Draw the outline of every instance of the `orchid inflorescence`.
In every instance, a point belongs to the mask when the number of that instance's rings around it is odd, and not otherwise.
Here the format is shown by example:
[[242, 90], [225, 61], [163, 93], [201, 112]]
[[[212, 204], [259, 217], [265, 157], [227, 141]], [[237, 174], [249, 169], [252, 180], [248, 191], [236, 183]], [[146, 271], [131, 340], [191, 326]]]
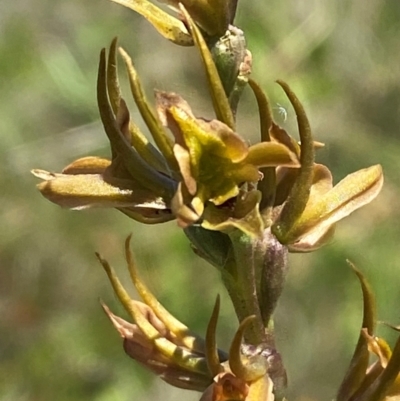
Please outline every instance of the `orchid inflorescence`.
[[[103, 304], [104, 310], [124, 340], [124, 349], [132, 357], [172, 385], [203, 392], [202, 401], [245, 400], [269, 400], [282, 397], [286, 382], [286, 371], [275, 343], [272, 320], [273, 313], [285, 283], [288, 252], [308, 252], [316, 250], [331, 240], [337, 222], [373, 200], [381, 190], [383, 179], [381, 165], [374, 165], [351, 174], [335, 185], [328, 167], [315, 162], [315, 152], [324, 145], [314, 140], [307, 115], [300, 101], [286, 82], [278, 81], [296, 113], [300, 142], [274, 121], [268, 98], [256, 81], [250, 78], [252, 59], [242, 31], [233, 25], [238, 0], [164, 1], [176, 12], [174, 17], [146, 0], [112, 0], [141, 14], [167, 39], [178, 45], [197, 47], [204, 70], [215, 115], [214, 119], [198, 117], [185, 100], [175, 92], [155, 91], [155, 107], [146, 99], [139, 76], [129, 55], [114, 39], [107, 54], [105, 49], [101, 50], [97, 84], [97, 99], [101, 120], [110, 143], [111, 155], [109, 159], [92, 156], [76, 159], [59, 173], [33, 169], [33, 174], [43, 180], [38, 187], [43, 196], [62, 207], [77, 210], [99, 207], [114, 207], [139, 223], [158, 224], [175, 219], [190, 241], [195, 253], [217, 268], [231, 298], [240, 324], [228, 353], [217, 348], [215, 338], [219, 307], [218, 297], [204, 339], [196, 335], [161, 306], [139, 277], [129, 246], [130, 238], [125, 242], [126, 257], [132, 280], [143, 302], [131, 299], [107, 261], [98, 256], [119, 299], [134, 322], [130, 323], [115, 315]], [[396, 394], [398, 346], [392, 355], [386, 343], [372, 336], [375, 322], [372, 296], [365, 278], [356, 270], [362, 285], [364, 297], [364, 319], [359, 342], [351, 365], [338, 394], [338, 401], [382, 400], [390, 394]], [[246, 87], [250, 88], [257, 102], [261, 141], [252, 145], [237, 132], [235, 119], [240, 96]], [[120, 87], [118, 72], [118, 52], [126, 66], [132, 96], [153, 140], [154, 146], [132, 120]], [[371, 352], [378, 355], [379, 360], [368, 370], [368, 357]]]

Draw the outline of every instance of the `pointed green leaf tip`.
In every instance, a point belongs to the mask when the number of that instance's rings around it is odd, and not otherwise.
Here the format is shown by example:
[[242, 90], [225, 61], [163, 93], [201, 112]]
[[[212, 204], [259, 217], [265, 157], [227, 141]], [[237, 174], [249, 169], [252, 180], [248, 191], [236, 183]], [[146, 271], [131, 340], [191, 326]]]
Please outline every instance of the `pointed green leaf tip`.
[[207, 45], [200, 31], [195, 24], [189, 13], [188, 13], [185, 8], [181, 3], [180, 8], [188, 24], [191, 33], [196, 45], [199, 50], [204, 67], [215, 112], [218, 120], [220, 120], [233, 130], [235, 126], [234, 117], [227, 97], [217, 69]]
[[282, 243], [286, 243], [291, 242], [292, 237], [291, 232], [293, 226], [304, 210], [308, 201], [313, 177], [314, 151], [314, 147], [310, 124], [302, 104], [294, 93], [286, 83], [282, 81], [276, 81], [282, 87], [290, 101], [295, 111], [297, 117], [299, 133], [301, 144], [300, 163], [301, 165], [298, 176], [293, 186], [286, 202], [280, 214], [278, 219], [272, 227], [273, 232]]
[[212, 314], [207, 328], [205, 344], [206, 346], [206, 355], [207, 365], [210, 372], [213, 377], [222, 371], [222, 366], [221, 368], [220, 362], [216, 340], [216, 331], [219, 313], [220, 307], [220, 297], [218, 294], [216, 300]]
[[348, 401], [359, 387], [364, 380], [369, 361], [369, 357], [368, 342], [362, 330], [366, 329], [369, 335], [373, 335], [376, 323], [376, 302], [371, 288], [368, 282], [364, 276], [352, 263], [348, 261], [349, 265], [357, 276], [361, 286], [363, 297], [363, 318], [358, 342], [348, 369], [339, 389], [336, 400], [339, 401]]

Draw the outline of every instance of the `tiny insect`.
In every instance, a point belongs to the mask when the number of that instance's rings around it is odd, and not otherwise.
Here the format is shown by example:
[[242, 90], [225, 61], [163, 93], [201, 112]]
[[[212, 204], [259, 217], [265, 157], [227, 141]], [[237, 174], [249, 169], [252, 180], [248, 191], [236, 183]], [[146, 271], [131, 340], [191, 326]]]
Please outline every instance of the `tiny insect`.
[[285, 122], [286, 122], [288, 114], [286, 109], [281, 105], [278, 103], [275, 104], [278, 106], [273, 108], [278, 111], [278, 113], [282, 118], [284, 123]]

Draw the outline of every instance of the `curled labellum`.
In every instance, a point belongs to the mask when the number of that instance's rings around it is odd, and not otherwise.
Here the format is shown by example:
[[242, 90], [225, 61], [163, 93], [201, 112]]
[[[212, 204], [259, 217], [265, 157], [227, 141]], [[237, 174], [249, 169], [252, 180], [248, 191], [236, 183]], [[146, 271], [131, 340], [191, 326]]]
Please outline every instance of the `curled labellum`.
[[242, 352], [243, 333], [254, 318], [254, 316], [251, 316], [242, 321], [235, 335], [230, 348], [228, 362], [221, 362], [217, 352], [216, 341], [216, 331], [219, 309], [219, 297], [218, 297], [207, 329], [206, 344], [206, 351], [207, 363], [210, 371], [213, 375], [213, 382], [205, 391], [199, 401], [274, 401], [273, 388], [273, 384], [268, 374], [268, 362], [260, 355], [250, 358], [245, 357]]

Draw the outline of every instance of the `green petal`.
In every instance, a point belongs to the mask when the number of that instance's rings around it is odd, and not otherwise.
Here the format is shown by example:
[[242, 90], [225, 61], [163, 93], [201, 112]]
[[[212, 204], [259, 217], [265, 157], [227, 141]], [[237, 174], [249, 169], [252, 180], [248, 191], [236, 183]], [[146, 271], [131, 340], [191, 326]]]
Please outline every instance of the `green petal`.
[[193, 46], [193, 41], [182, 21], [170, 15], [146, 0], [111, 0], [111, 1], [129, 8], [138, 13], [148, 20], [162, 36], [176, 44], [184, 46]]
[[147, 126], [157, 146], [165, 158], [169, 166], [172, 171], [177, 171], [177, 164], [172, 151], [172, 143], [169, 137], [167, 137], [160, 122], [151, 109], [145, 97], [137, 72], [134, 67], [131, 59], [127, 53], [120, 47], [120, 52], [125, 62], [129, 77], [130, 84], [133, 97], [141, 115]]
[[169, 110], [175, 122], [178, 126], [184, 138], [187, 147], [191, 149], [191, 154], [197, 152], [200, 156], [204, 149], [216, 156], [228, 159], [235, 163], [242, 161], [248, 155], [248, 149], [244, 140], [236, 133], [223, 123], [217, 120], [212, 120], [208, 122], [190, 115], [182, 108], [172, 106]]
[[113, 148], [122, 157], [124, 166], [131, 176], [135, 178], [143, 187], [151, 189], [155, 193], [167, 198], [173, 195], [174, 189], [174, 182], [168, 177], [160, 173], [143, 161], [143, 160], [132, 147], [125, 136], [122, 133], [119, 128], [110, 105], [107, 92], [106, 61], [105, 49], [101, 53], [100, 58], [97, 87], [97, 96], [100, 115], [104, 128]]
[[182, 4], [181, 6], [181, 10], [187, 22], [196, 45], [200, 52], [203, 63], [205, 69], [213, 103], [213, 105], [217, 118], [233, 129], [235, 125], [234, 118], [231, 108], [216, 67], [211, 54], [207, 46], [201, 33]]
[[295, 153], [291, 152], [287, 147], [279, 143], [273, 142], [262, 142], [251, 146], [249, 149], [249, 152], [244, 162], [250, 164], [254, 165], [258, 167], [274, 167], [278, 166], [291, 167], [300, 167], [299, 161]]
[[[321, 247], [326, 244], [332, 239], [335, 232], [335, 225], [328, 226], [319, 227], [314, 230], [310, 230], [307, 234], [301, 237], [295, 242], [288, 244], [288, 248], [290, 252], [311, 252]], [[314, 164], [313, 173], [313, 182], [311, 187], [309, 201], [307, 205], [306, 210], [313, 207], [314, 204], [333, 188], [332, 175], [326, 166], [319, 164]]]
[[33, 170], [32, 172], [35, 176], [46, 181], [37, 185], [42, 195], [52, 202], [58, 204], [59, 206], [75, 210], [79, 210], [96, 207], [111, 207], [122, 208], [126, 207], [145, 208], [152, 208], [158, 210], [167, 210], [165, 202], [150, 191], [142, 188], [132, 188], [132, 182], [128, 180], [118, 179], [114, 179], [114, 183], [107, 182], [101, 174], [56, 174], [41, 170]]
[[111, 164], [110, 160], [98, 157], [91, 156], [87, 156], [76, 160], [71, 163], [62, 170], [62, 174], [102, 174]]
[[321, 232], [325, 232], [327, 228], [359, 208], [371, 202], [379, 193], [383, 184], [383, 177], [381, 165], [377, 165], [366, 169], [361, 170], [349, 175], [323, 196], [319, 196], [312, 200], [302, 215], [295, 223], [287, 236], [288, 242], [292, 242], [306, 235], [317, 239]]
[[[125, 135], [129, 142], [130, 142], [145, 161], [157, 170], [167, 174], [169, 172], [165, 161], [160, 153], [147, 139], [140, 130], [130, 119], [128, 110], [125, 102], [122, 98], [118, 76], [117, 53], [117, 38], [114, 38], [110, 46], [109, 54], [107, 64], [107, 87], [110, 103], [114, 113], [117, 116], [123, 114], [125, 117], [128, 123], [127, 131]], [[112, 143], [111, 142], [113, 159], [117, 155]]]
[[[158, 111], [162, 122], [170, 128], [176, 139], [174, 150], [175, 157], [179, 165], [180, 171], [187, 190], [194, 197], [191, 204], [196, 213], [200, 216], [202, 212], [202, 204], [209, 200], [219, 205], [238, 194], [238, 183], [259, 181], [260, 175], [256, 167], [244, 161], [249, 152], [244, 140], [223, 123], [217, 120], [208, 122], [194, 117], [187, 103], [177, 95], [171, 93], [157, 92]], [[179, 209], [182, 204], [178, 203]]]

